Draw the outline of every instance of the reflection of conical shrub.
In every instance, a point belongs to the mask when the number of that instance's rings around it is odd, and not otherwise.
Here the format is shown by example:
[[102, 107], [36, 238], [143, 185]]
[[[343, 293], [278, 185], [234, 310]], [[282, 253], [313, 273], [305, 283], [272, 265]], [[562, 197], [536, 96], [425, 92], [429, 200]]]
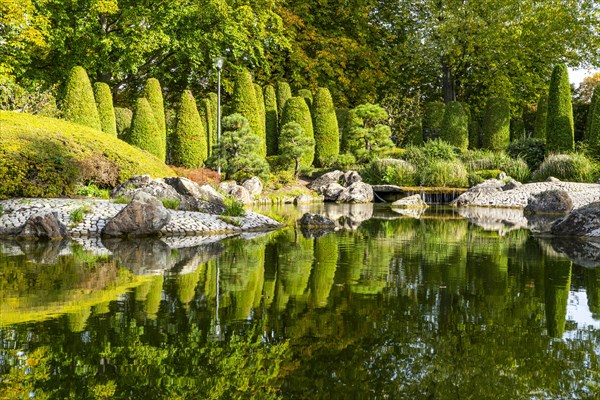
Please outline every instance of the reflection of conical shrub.
[[322, 307], [326, 306], [332, 286], [334, 281], [334, 277], [337, 266], [338, 256], [337, 239], [334, 234], [330, 234], [315, 240], [315, 250], [314, 255], [316, 262], [312, 272], [311, 287], [311, 303], [316, 307]]
[[465, 220], [447, 220], [442, 219], [438, 220], [429, 220], [424, 224], [422, 234], [422, 252], [424, 260], [432, 264], [436, 265], [448, 263], [449, 260], [454, 259], [459, 247], [464, 245], [464, 240], [468, 231], [468, 222]]
[[296, 299], [296, 311], [302, 310], [304, 298], [302, 296], [306, 293], [312, 265], [314, 252], [313, 245], [313, 239], [306, 239], [302, 235], [296, 236], [294, 231], [288, 231], [289, 242], [280, 245], [276, 298], [275, 302], [278, 310], [281, 311], [285, 309], [290, 298]]
[[371, 239], [367, 241], [367, 245], [362, 257], [359, 257], [363, 263], [360, 273], [359, 281], [351, 287], [352, 292], [361, 294], [370, 295], [380, 293], [386, 287], [389, 270], [394, 251], [393, 247], [387, 241], [379, 239]]
[[109, 304], [110, 306], [110, 301], [106, 301], [95, 305], [93, 307], [93, 314], [96, 315], [100, 315], [109, 313], [110, 311]]
[[588, 301], [588, 306], [593, 315], [594, 319], [600, 319], [600, 268], [593, 269], [585, 269], [586, 279], [586, 290]]
[[194, 271], [186, 274], [178, 274], [175, 281], [176, 283], [177, 296], [182, 304], [188, 304], [194, 299], [196, 286], [197, 286], [199, 278], [199, 268]]
[[163, 275], [157, 275], [152, 279], [148, 293], [146, 299], [146, 315], [148, 319], [155, 319], [159, 310], [161, 299], [162, 301], [162, 291], [163, 287], [164, 279]]
[[546, 323], [549, 336], [559, 338], [563, 336], [566, 320], [566, 311], [571, 282], [571, 261], [565, 260], [552, 260], [546, 259], [544, 276]]
[[69, 330], [74, 333], [81, 332], [85, 329], [86, 322], [91, 314], [91, 307], [83, 307], [75, 312], [67, 315], [68, 320]]
[[140, 285], [134, 288], [134, 297], [135, 301], [144, 302], [146, 301], [149, 292], [151, 287], [152, 281], [145, 281]]

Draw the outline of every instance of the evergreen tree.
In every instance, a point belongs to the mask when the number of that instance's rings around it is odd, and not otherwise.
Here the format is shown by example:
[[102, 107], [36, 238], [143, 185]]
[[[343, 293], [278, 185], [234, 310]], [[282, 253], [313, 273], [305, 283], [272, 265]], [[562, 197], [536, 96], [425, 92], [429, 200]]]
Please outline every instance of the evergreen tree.
[[564, 63], [555, 66], [552, 74], [548, 97], [548, 107], [546, 125], [546, 149], [550, 152], [560, 152], [569, 151], [574, 149], [574, 122], [569, 79], [567, 67]]
[[546, 127], [548, 107], [548, 98], [547, 94], [542, 94], [539, 99], [537, 104], [537, 108], [532, 138], [543, 140], [545, 143], [546, 139]]
[[246, 118], [239, 114], [233, 114], [222, 119], [222, 131], [221, 140], [215, 148], [211, 156], [208, 161], [208, 164], [214, 167], [220, 166], [227, 179], [234, 179], [240, 181], [255, 175], [264, 180], [268, 180], [269, 170], [269, 166], [261, 154], [262, 148], [262, 144], [260, 138], [254, 135]]
[[297, 177], [300, 171], [301, 161], [303, 155], [311, 151], [315, 145], [315, 140], [312, 138], [305, 135], [302, 126], [296, 122], [289, 122], [284, 125], [281, 130], [281, 134], [279, 138], [279, 152], [281, 157], [287, 162], [293, 161], [295, 166], [294, 171], [294, 175]]
[[468, 148], [468, 126], [469, 120], [468, 116], [460, 102], [452, 101], [446, 105], [444, 116], [440, 130], [440, 138], [450, 144], [460, 149], [465, 150]]
[[357, 115], [355, 109], [346, 110], [340, 143], [340, 154], [346, 153], [351, 151], [349, 145], [349, 141], [351, 137], [351, 132], [356, 126], [360, 126], [362, 123], [361, 119]]
[[302, 89], [298, 90], [297, 95], [299, 97], [303, 97], [305, 100], [308, 106], [311, 111], [313, 110], [313, 102], [314, 100], [312, 92], [308, 89]]
[[232, 113], [244, 116], [247, 120], [253, 133], [262, 141], [260, 153], [264, 158], [266, 154], [264, 142], [265, 142], [265, 135], [261, 120], [258, 106], [250, 72], [244, 69], [238, 73], [235, 82], [232, 103]]
[[422, 125], [423, 140], [425, 141], [432, 140], [438, 138], [443, 120], [445, 111], [445, 104], [439, 101], [426, 103], [424, 106]]
[[96, 104], [103, 132], [113, 136], [117, 136], [116, 122], [112, 96], [109, 86], [103, 82], [96, 82], [93, 87]]
[[62, 109], [64, 119], [73, 122], [93, 128], [101, 131], [102, 127], [96, 104], [92, 87], [85, 69], [79, 66], [75, 66], [71, 71], [66, 84], [63, 100], [63, 105]]
[[493, 150], [504, 150], [510, 143], [510, 106], [508, 100], [504, 98], [495, 97], [488, 100], [483, 118], [482, 127], [482, 135], [481, 139], [483, 148]]
[[589, 128], [587, 134], [587, 140], [593, 152], [593, 157], [600, 160], [600, 84], [595, 87], [590, 105], [590, 108], [588, 120]]
[[278, 113], [276, 92], [272, 85], [267, 85], [264, 89], [265, 115], [266, 142], [267, 150], [267, 155], [276, 155], [277, 153], [278, 120]]
[[159, 136], [160, 144], [158, 157], [165, 162], [166, 156], [166, 126], [164, 106], [162, 91], [159, 81], [154, 78], [149, 78], [144, 89], [143, 96], [147, 99], [149, 104], [151, 107], [159, 129]]
[[[292, 97], [287, 100], [284, 106], [280, 121], [280, 125], [281, 127], [290, 122], [297, 122], [302, 128], [306, 137], [314, 139], [314, 134], [312, 121], [310, 111], [303, 97]], [[314, 158], [314, 146], [310, 150], [303, 155], [301, 162], [301, 167], [308, 167], [312, 165]], [[282, 144], [278, 140], [279, 146]]]
[[280, 126], [282, 126], [281, 121], [282, 116], [284, 107], [288, 99], [292, 97], [291, 89], [288, 83], [284, 81], [279, 81], [281, 82], [277, 82], [276, 89], [277, 100], [277, 104]]
[[189, 168], [196, 168], [202, 166], [207, 157], [207, 142], [205, 129], [194, 98], [190, 91], [186, 90], [182, 95], [177, 115], [176, 126], [172, 137], [173, 141], [172, 148], [172, 161], [174, 165]]
[[330, 92], [327, 88], [319, 88], [315, 96], [313, 106], [313, 122], [315, 146], [315, 164], [320, 167], [327, 167], [332, 165], [336, 160], [339, 154], [339, 132], [336, 114]]
[[147, 151], [159, 158], [163, 156], [162, 147], [161, 132], [159, 128], [150, 105], [145, 97], [138, 98], [132, 119], [131, 127], [125, 140], [130, 144]]
[[213, 140], [217, 140], [212, 138], [216, 135], [216, 128], [214, 125], [215, 121], [214, 117], [212, 113], [212, 107], [210, 99], [206, 98], [200, 100], [198, 111], [205, 131], [207, 151], [207, 155], [210, 155], [212, 150], [212, 144]]
[[386, 151], [394, 147], [394, 144], [391, 139], [391, 128], [387, 125], [381, 123], [387, 121], [388, 113], [381, 106], [367, 103], [360, 105], [354, 109], [356, 116], [356, 124], [350, 129], [348, 141], [349, 150], [353, 153], [358, 161], [363, 162], [371, 160], [384, 155]]
[[267, 154], [267, 150], [266, 125], [266, 113], [265, 102], [261, 86], [256, 83], [253, 84], [254, 87], [255, 95], [257, 103], [259, 115], [261, 123], [261, 127], [264, 133], [264, 141], [263, 139], [264, 152], [265, 156]]
[[130, 109], [126, 108], [115, 107], [114, 110], [115, 115], [116, 129], [118, 138], [124, 140], [128, 135], [132, 120], [133, 113]]

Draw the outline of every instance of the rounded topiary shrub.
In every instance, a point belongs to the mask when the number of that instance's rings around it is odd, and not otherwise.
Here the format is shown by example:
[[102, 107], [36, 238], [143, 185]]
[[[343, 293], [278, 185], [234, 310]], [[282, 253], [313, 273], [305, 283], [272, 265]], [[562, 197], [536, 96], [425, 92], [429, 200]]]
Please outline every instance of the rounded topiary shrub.
[[422, 129], [423, 137], [424, 141], [432, 140], [438, 138], [440, 133], [445, 111], [445, 104], [442, 102], [430, 102], [425, 104], [424, 108], [422, 124]]
[[313, 124], [315, 144], [315, 164], [320, 167], [327, 167], [332, 165], [336, 160], [340, 150], [339, 141], [339, 132], [336, 114], [330, 92], [327, 88], [319, 88], [314, 98], [313, 109]]
[[574, 149], [574, 125], [570, 86], [567, 67], [565, 64], [558, 64], [553, 70], [548, 97], [548, 105], [546, 125], [546, 145], [547, 151], [552, 152], [570, 151]]
[[542, 94], [539, 99], [537, 104], [537, 108], [535, 116], [534, 128], [533, 131], [532, 138], [539, 139], [545, 142], [546, 140], [546, 126], [547, 120], [548, 102], [548, 98], [547, 94]]
[[598, 166], [591, 160], [582, 154], [574, 153], [569, 154], [552, 154], [546, 157], [538, 169], [534, 172], [532, 177], [534, 181], [544, 181], [550, 177], [554, 177], [564, 181], [583, 182], [593, 182], [597, 179], [598, 173]]
[[440, 138], [450, 144], [460, 149], [465, 150], [468, 148], [468, 130], [469, 118], [461, 103], [456, 101], [452, 101], [447, 104], [440, 130]]
[[[295, 122], [299, 124], [303, 130], [305, 136], [314, 139], [314, 133], [311, 115], [304, 98], [300, 97], [290, 97], [283, 108], [280, 125], [282, 128], [286, 123]], [[308, 167], [312, 165], [314, 158], [314, 146], [301, 158], [301, 167]]]
[[163, 161], [166, 159], [166, 124], [163, 98], [162, 91], [159, 81], [154, 78], [149, 78], [143, 91], [143, 97], [147, 99], [153, 113], [159, 132], [159, 138], [160, 142], [157, 156]]
[[[276, 88], [276, 92], [278, 109], [278, 114], [281, 120], [284, 106], [288, 99], [292, 97], [291, 89], [288, 83], [284, 81], [279, 81], [281, 82], [277, 82]], [[281, 121], [280, 122], [280, 126], [282, 126]]]
[[126, 108], [115, 107], [114, 110], [117, 135], [119, 139], [125, 140], [129, 132], [131, 125], [133, 113], [130, 109]]
[[447, 161], [437, 160], [430, 163], [420, 171], [420, 177], [419, 181], [421, 186], [436, 187], [467, 187], [469, 183], [467, 170], [463, 164], [459, 161]]
[[154, 116], [154, 113], [147, 99], [143, 97], [137, 100], [135, 109], [133, 114], [131, 126], [129, 133], [126, 138], [127, 142], [154, 155], [164, 161], [164, 152], [162, 148], [163, 142], [161, 138], [162, 132], [159, 127]]
[[84, 68], [77, 66], [71, 70], [67, 81], [62, 102], [62, 114], [64, 119], [73, 122], [90, 127], [95, 129], [102, 130], [102, 127], [94, 96], [93, 90], [88, 76]]
[[172, 136], [172, 160], [174, 165], [189, 168], [195, 168], [203, 166], [208, 154], [206, 134], [202, 119], [197, 109], [195, 99], [190, 91], [186, 90], [182, 94], [176, 120], [176, 126]]
[[272, 85], [267, 85], [264, 89], [265, 117], [266, 143], [267, 151], [267, 155], [273, 155], [277, 154], [278, 119], [277, 99], [275, 89]]
[[496, 97], [488, 100], [483, 117], [482, 126], [482, 135], [481, 139], [483, 148], [493, 150], [503, 150], [510, 144], [510, 106], [508, 100], [504, 98]]
[[241, 115], [246, 118], [253, 133], [262, 140], [261, 149], [261, 155], [266, 157], [265, 134], [259, 111], [259, 109], [250, 72], [244, 69], [238, 73], [235, 81], [232, 102], [232, 113]]
[[114, 108], [113, 107], [113, 103], [112, 94], [108, 85], [103, 82], [96, 82], [93, 87], [95, 100], [101, 123], [102, 131], [113, 136], [117, 136], [117, 132]]

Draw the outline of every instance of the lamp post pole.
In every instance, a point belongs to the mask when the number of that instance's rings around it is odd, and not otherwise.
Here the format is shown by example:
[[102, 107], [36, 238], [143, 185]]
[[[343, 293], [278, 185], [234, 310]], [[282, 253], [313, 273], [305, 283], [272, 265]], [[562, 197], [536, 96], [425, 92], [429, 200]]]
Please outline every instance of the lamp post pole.
[[[217, 95], [218, 99], [217, 108], [217, 147], [220, 143], [221, 135], [221, 71], [223, 66], [224, 58], [222, 57], [217, 57], [216, 60], [215, 66], [218, 72], [218, 82]], [[219, 157], [218, 172], [219, 176], [221, 172], [220, 159]]]

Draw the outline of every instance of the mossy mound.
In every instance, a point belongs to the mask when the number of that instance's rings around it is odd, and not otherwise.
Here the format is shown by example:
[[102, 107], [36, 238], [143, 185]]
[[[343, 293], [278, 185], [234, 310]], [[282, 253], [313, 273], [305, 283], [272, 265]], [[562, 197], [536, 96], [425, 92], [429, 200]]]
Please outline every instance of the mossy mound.
[[[0, 136], [0, 197], [52, 197], [69, 196], [73, 194], [78, 184], [85, 181], [94, 181], [94, 174], [105, 174], [116, 173], [118, 184], [135, 175], [146, 174], [156, 177], [174, 176], [176, 174], [157, 158], [112, 136], [101, 133], [97, 130], [66, 121], [20, 113], [0, 111], [0, 124], [2, 132]], [[112, 171], [89, 171], [89, 164], [101, 165]]]

